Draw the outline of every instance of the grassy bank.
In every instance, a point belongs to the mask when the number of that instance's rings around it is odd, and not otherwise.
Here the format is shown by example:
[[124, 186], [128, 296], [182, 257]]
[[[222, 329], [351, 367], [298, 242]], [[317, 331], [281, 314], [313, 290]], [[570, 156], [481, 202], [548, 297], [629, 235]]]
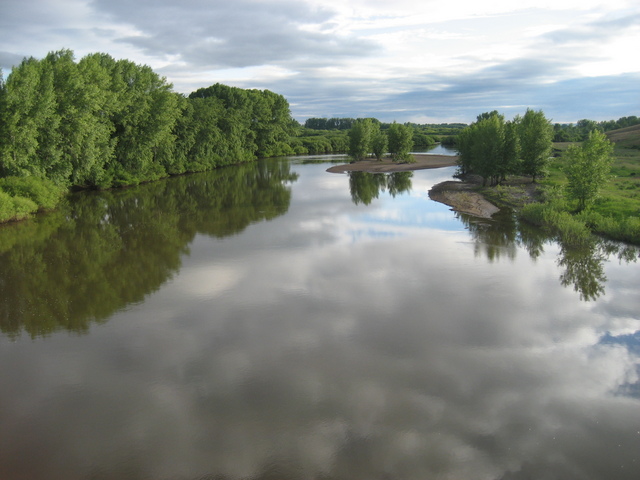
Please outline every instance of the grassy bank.
[[554, 144], [556, 156], [551, 163], [548, 174], [537, 184], [528, 183], [523, 179], [511, 179], [502, 186], [482, 189], [482, 193], [489, 199], [498, 204], [517, 208], [522, 219], [539, 226], [558, 236], [567, 243], [578, 244], [587, 242], [592, 233], [612, 239], [640, 245], [640, 124], [632, 127], [612, 131], [607, 134], [611, 141], [615, 142], [614, 157], [608, 182], [601, 190], [598, 199], [585, 210], [578, 212], [576, 204], [568, 199], [564, 193], [567, 182], [562, 154], [570, 144], [566, 143]]

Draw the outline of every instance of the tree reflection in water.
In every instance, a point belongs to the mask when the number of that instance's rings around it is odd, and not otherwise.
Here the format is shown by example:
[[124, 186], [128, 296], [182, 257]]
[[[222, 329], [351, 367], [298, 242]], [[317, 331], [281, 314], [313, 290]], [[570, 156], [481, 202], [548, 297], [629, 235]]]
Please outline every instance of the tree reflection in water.
[[287, 183], [297, 180], [287, 161], [253, 162], [201, 174], [180, 176], [132, 188], [99, 192], [85, 192], [71, 196], [66, 205], [54, 212], [20, 224], [3, 226], [0, 235], [0, 331], [12, 337], [25, 331], [32, 337], [42, 336], [63, 329], [81, 333], [87, 331], [91, 323], [104, 321], [119, 309], [142, 300], [168, 280], [181, 267], [181, 258], [197, 233], [220, 238], [238, 233], [254, 222], [272, 219], [285, 213], [289, 208], [291, 193]]
[[352, 200], [356, 205], [361, 203], [365, 205], [369, 205], [373, 199], [377, 199], [382, 191], [388, 190], [390, 195], [395, 198], [399, 194], [410, 191], [412, 184], [411, 180], [413, 175], [411, 171], [387, 173], [379, 173], [357, 172], [349, 172], [349, 183]]
[[607, 280], [604, 270], [605, 261], [613, 255], [627, 263], [636, 261], [640, 256], [640, 248], [619, 243], [594, 236], [587, 245], [578, 247], [564, 244], [560, 239], [549, 235], [542, 230], [527, 223], [519, 221], [514, 213], [508, 209], [504, 209], [491, 220], [480, 219], [466, 214], [457, 213], [458, 218], [466, 225], [474, 241], [476, 255], [484, 255], [492, 262], [504, 257], [514, 261], [518, 247], [523, 247], [535, 261], [543, 252], [545, 244], [558, 243], [560, 247], [557, 264], [565, 269], [560, 276], [560, 282], [564, 287], [572, 286], [583, 301], [594, 301], [605, 293], [605, 284]]

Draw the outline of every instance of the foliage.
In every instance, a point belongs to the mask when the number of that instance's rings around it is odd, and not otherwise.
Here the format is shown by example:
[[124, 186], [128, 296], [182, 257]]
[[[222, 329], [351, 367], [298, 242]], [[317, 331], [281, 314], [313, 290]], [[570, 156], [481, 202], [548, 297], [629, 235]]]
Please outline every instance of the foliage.
[[591, 240], [591, 232], [583, 222], [573, 216], [568, 212], [558, 208], [552, 203], [531, 203], [523, 207], [520, 212], [520, 217], [525, 220], [535, 225], [542, 227], [549, 232], [557, 236], [559, 240], [568, 245], [575, 246], [585, 245]]
[[459, 163], [461, 174], [472, 173], [480, 175], [483, 179], [483, 185], [489, 180], [493, 186], [507, 174], [515, 171], [514, 165], [517, 159], [518, 143], [515, 137], [515, 130], [511, 125], [507, 128], [503, 116], [494, 111], [489, 114], [478, 115], [478, 120], [458, 135], [457, 143], [460, 154]]
[[560, 124], [556, 123], [553, 127], [554, 135], [553, 142], [577, 142], [586, 140], [589, 134], [593, 130], [597, 130], [604, 132], [625, 128], [640, 124], [640, 119], [636, 116], [629, 116], [627, 117], [622, 117], [617, 120], [611, 120], [599, 122], [586, 119], [579, 120], [576, 124]]
[[553, 128], [548, 120], [542, 111], [534, 111], [528, 108], [525, 114], [522, 118], [517, 119], [518, 138], [520, 146], [520, 155], [522, 163], [521, 170], [523, 174], [531, 176], [535, 183], [536, 178], [545, 174], [551, 152], [553, 132]]
[[63, 190], [52, 182], [47, 180], [36, 179], [35, 177], [6, 177], [0, 179], [0, 190], [14, 197], [23, 197], [31, 200], [41, 209], [52, 209], [56, 207], [60, 200]]
[[18, 196], [14, 197], [0, 190], [0, 223], [5, 222], [21, 220], [27, 218], [38, 210], [37, 204], [28, 198]]
[[410, 152], [413, 146], [413, 131], [410, 126], [401, 124], [395, 122], [389, 127], [388, 134], [388, 149], [394, 161], [405, 162], [411, 162], [415, 161], [409, 152]]
[[0, 179], [0, 223], [25, 219], [40, 210], [47, 210], [55, 208], [58, 204], [63, 194], [63, 190], [52, 182], [47, 180], [38, 179], [34, 177], [6, 177]]
[[496, 185], [508, 175], [525, 174], [535, 178], [544, 172], [551, 149], [551, 128], [543, 113], [528, 110], [523, 117], [517, 116], [510, 122], [505, 122], [504, 117], [496, 111], [480, 114], [475, 122], [459, 134], [457, 140], [457, 147], [460, 153], [459, 170], [461, 174], [474, 173], [482, 177], [485, 184], [489, 180], [492, 185]]
[[571, 145], [563, 155], [563, 159], [565, 163], [565, 171], [568, 181], [567, 190], [568, 196], [578, 202], [578, 210], [580, 211], [595, 201], [602, 187], [607, 180], [611, 165], [613, 149], [612, 145], [603, 133], [595, 130], [589, 134], [588, 138], [581, 146]]
[[356, 120], [348, 133], [349, 139], [349, 147], [348, 154], [356, 161], [363, 160], [371, 151], [371, 144], [374, 127], [372, 120], [368, 118]]
[[349, 130], [353, 125], [356, 120], [352, 118], [310, 118], [305, 121], [304, 127], [308, 129], [321, 130], [331, 130], [335, 129], [340, 130]]
[[266, 90], [245, 90], [218, 84], [196, 91], [187, 98], [172, 91], [172, 86], [148, 67], [100, 53], [90, 54], [76, 62], [70, 49], [50, 53], [43, 59], [27, 58], [13, 68], [6, 82], [0, 77], [0, 177], [29, 177], [51, 181], [62, 187], [74, 186], [100, 188], [138, 184], [170, 175], [211, 169], [219, 166], [249, 161], [259, 157], [286, 155], [296, 153], [289, 141], [297, 126], [291, 117], [288, 103], [282, 96]]
[[378, 126], [375, 126], [372, 134], [371, 145], [371, 151], [378, 161], [382, 160], [383, 157], [387, 151], [388, 145], [387, 135], [382, 132]]

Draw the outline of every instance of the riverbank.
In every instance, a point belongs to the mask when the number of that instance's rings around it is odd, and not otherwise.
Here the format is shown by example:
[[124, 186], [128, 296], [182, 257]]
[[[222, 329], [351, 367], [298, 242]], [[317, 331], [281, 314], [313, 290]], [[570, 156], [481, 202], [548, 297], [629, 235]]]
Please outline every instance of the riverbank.
[[429, 198], [440, 203], [446, 204], [456, 211], [483, 218], [489, 218], [500, 210], [497, 206], [490, 202], [481, 194], [477, 192], [478, 185], [470, 182], [450, 181], [445, 181], [436, 185], [428, 192]]
[[[436, 201], [447, 205], [460, 212], [484, 218], [489, 218], [495, 213], [499, 211], [498, 207], [490, 202], [481, 194], [475, 191], [481, 186], [471, 180], [466, 182], [454, 181], [446, 181], [434, 186], [429, 192], [429, 197]], [[388, 158], [379, 161], [374, 158], [347, 164], [333, 166], [326, 170], [332, 173], [342, 173], [354, 171], [374, 173], [385, 173], [447, 167], [457, 165], [458, 156], [419, 154], [413, 154], [415, 163], [397, 163]]]
[[379, 161], [374, 158], [371, 158], [352, 163], [337, 165], [328, 168], [326, 172], [337, 173], [343, 173], [353, 171], [357, 171], [375, 173], [386, 173], [446, 167], [457, 165], [458, 156], [421, 154], [412, 154], [415, 160], [415, 163], [401, 163], [395, 162], [389, 157], [383, 159]]

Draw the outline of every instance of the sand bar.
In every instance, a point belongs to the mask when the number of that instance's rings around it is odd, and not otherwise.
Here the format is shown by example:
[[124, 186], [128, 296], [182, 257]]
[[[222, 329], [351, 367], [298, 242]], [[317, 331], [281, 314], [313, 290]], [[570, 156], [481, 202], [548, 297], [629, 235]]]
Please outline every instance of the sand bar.
[[364, 160], [352, 163], [337, 165], [328, 168], [327, 171], [333, 173], [343, 173], [351, 171], [359, 171], [375, 173], [382, 173], [406, 171], [454, 166], [457, 164], [458, 156], [422, 154], [412, 154], [416, 161], [415, 163], [395, 163], [389, 157], [379, 161], [374, 158]]

